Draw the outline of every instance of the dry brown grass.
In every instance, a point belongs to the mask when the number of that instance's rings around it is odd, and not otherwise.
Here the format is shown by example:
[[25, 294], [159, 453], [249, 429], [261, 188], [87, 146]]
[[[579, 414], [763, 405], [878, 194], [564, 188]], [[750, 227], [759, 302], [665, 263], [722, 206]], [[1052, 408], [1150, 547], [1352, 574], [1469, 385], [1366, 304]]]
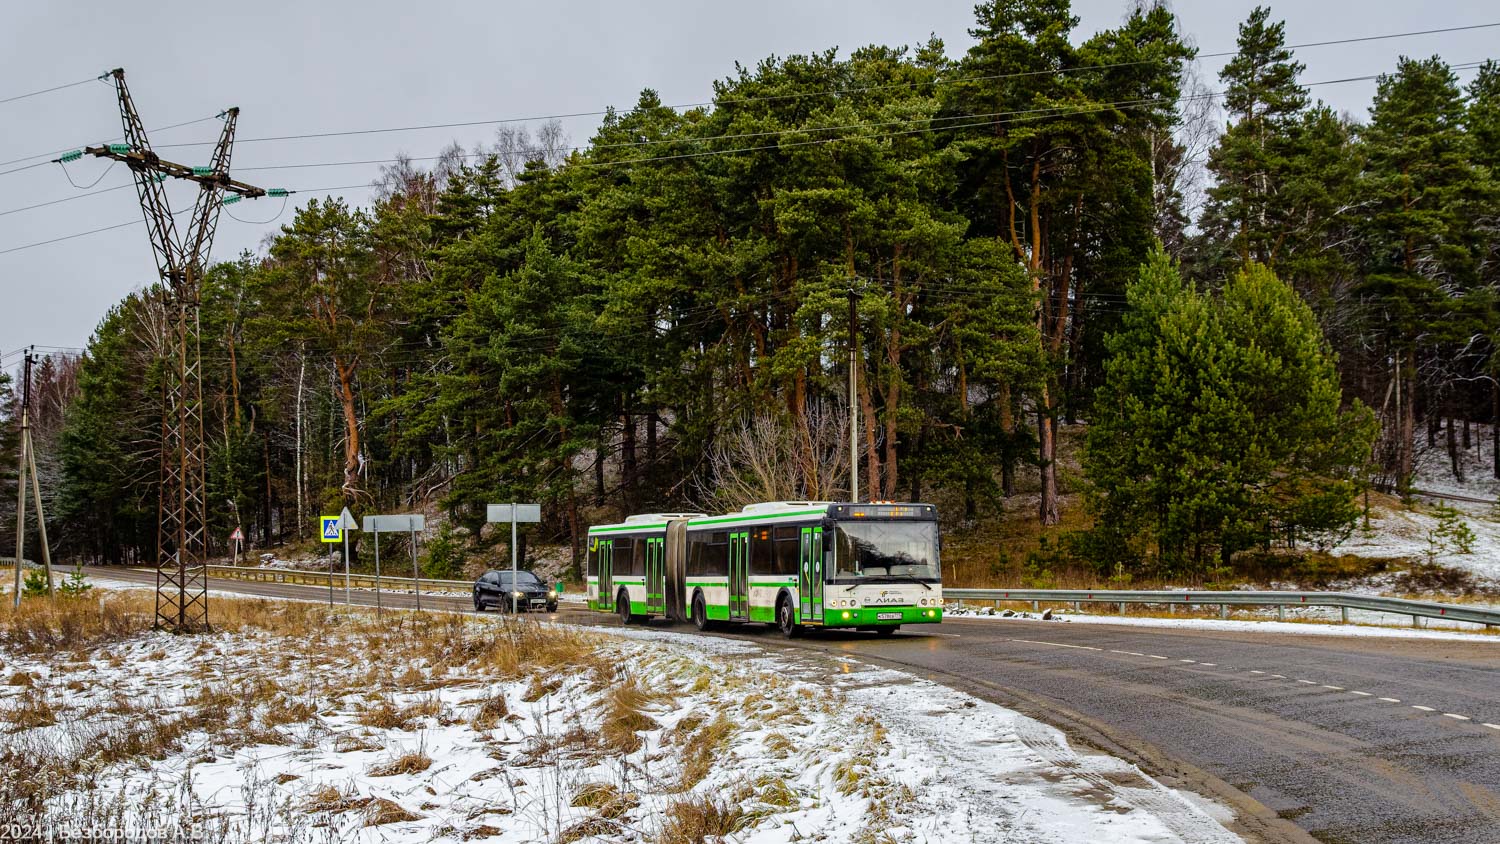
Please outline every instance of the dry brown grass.
[[590, 782], [576, 789], [569, 804], [574, 807], [582, 807], [594, 809], [601, 817], [612, 819], [617, 818], [639, 805], [640, 799], [634, 794], [623, 792], [616, 786], [608, 783]]
[[0, 724], [4, 724], [9, 732], [16, 732], [57, 724], [57, 711], [46, 693], [29, 686], [26, 692], [9, 702], [0, 713]]
[[720, 714], [711, 722], [694, 731], [689, 738], [683, 741], [680, 772], [675, 787], [676, 792], [687, 791], [700, 782], [711, 772], [735, 730], [734, 724]]
[[661, 831], [657, 839], [657, 844], [704, 844], [711, 839], [719, 839], [734, 834], [743, 828], [750, 819], [739, 807], [709, 796], [698, 796], [674, 801], [666, 810]]
[[620, 824], [610, 818], [600, 817], [590, 817], [571, 824], [560, 832], [556, 840], [557, 844], [571, 844], [582, 839], [607, 836], [618, 831]]
[[470, 722], [471, 727], [477, 731], [484, 732], [491, 730], [503, 719], [510, 714], [507, 698], [503, 693], [488, 695], [476, 703]]
[[639, 733], [659, 729], [661, 724], [644, 712], [644, 708], [655, 700], [655, 696], [645, 690], [634, 678], [611, 687], [605, 696], [603, 722], [600, 732], [600, 739], [604, 747], [622, 755], [632, 753], [639, 749], [642, 743]]
[[416, 774], [426, 770], [432, 765], [433, 760], [422, 750], [406, 753], [382, 763], [370, 767], [368, 771], [369, 775], [379, 777]]
[[154, 616], [154, 596], [140, 591], [103, 592], [99, 595], [80, 598], [34, 598], [23, 600], [17, 609], [6, 608], [0, 615], [0, 647], [19, 653], [74, 652], [125, 639], [150, 629]]

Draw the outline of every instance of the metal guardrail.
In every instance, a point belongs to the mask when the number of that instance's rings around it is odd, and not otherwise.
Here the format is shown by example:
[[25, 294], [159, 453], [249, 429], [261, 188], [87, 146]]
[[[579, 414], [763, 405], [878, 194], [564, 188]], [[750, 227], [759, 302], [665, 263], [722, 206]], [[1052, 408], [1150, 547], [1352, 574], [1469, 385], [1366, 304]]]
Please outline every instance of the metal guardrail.
[[1422, 618], [1462, 621], [1490, 626], [1500, 625], [1500, 609], [1335, 592], [1246, 591], [1076, 590], [1022, 589], [972, 589], [944, 588], [943, 595], [961, 604], [966, 601], [989, 602], [1030, 602], [1036, 610], [1041, 602], [1074, 604], [1075, 609], [1082, 603], [1119, 604], [1122, 613], [1128, 604], [1152, 604], [1169, 606], [1219, 606], [1221, 617], [1227, 617], [1231, 606], [1277, 607], [1279, 618], [1284, 619], [1287, 606], [1340, 608], [1343, 622], [1348, 623], [1348, 610], [1353, 609], [1412, 616], [1414, 627], [1420, 627]]
[[[15, 564], [15, 557], [0, 557], [0, 567], [9, 568], [13, 568]], [[41, 564], [29, 559], [23, 561], [23, 567], [32, 569], [41, 568]]]
[[[288, 583], [293, 584], [342, 587], [344, 583], [344, 572], [312, 571], [289, 569], [208, 565], [206, 569], [209, 576], [257, 582]], [[473, 586], [472, 581], [439, 580], [422, 578], [419, 583], [424, 590], [469, 591]], [[382, 575], [378, 578], [379, 587], [383, 589], [415, 589], [418, 582], [411, 578]], [[361, 573], [349, 573], [349, 585], [355, 588], [376, 588], [377, 579], [374, 575]]]

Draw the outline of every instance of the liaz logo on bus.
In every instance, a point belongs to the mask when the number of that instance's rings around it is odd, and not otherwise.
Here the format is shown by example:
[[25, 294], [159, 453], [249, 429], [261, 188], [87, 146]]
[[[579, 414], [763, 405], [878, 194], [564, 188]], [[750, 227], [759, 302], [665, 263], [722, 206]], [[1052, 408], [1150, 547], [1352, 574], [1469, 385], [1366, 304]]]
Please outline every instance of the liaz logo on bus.
[[905, 603], [908, 600], [898, 593], [892, 593], [888, 591], [883, 591], [878, 595], [874, 595], [867, 598], [864, 602], [869, 605], [889, 605]]

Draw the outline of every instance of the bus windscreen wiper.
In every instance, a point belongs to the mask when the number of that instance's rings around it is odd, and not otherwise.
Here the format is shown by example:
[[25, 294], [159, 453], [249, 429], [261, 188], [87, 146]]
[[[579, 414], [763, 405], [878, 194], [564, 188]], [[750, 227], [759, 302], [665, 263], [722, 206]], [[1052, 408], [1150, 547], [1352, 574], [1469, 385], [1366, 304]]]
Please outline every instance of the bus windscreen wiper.
[[932, 588], [930, 584], [909, 573], [905, 574], [897, 574], [891, 573], [883, 576], [889, 578], [904, 578], [923, 586], [926, 590], [931, 591]]

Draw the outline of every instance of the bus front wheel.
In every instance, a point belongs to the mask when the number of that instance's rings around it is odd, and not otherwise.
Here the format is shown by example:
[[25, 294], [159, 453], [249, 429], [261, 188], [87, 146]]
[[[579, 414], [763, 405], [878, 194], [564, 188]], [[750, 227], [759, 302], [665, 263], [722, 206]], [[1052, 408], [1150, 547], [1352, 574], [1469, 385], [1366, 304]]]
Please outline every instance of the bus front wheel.
[[797, 622], [793, 604], [787, 596], [783, 595], [779, 600], [777, 606], [777, 627], [785, 638], [798, 638], [802, 633], [802, 628]]

